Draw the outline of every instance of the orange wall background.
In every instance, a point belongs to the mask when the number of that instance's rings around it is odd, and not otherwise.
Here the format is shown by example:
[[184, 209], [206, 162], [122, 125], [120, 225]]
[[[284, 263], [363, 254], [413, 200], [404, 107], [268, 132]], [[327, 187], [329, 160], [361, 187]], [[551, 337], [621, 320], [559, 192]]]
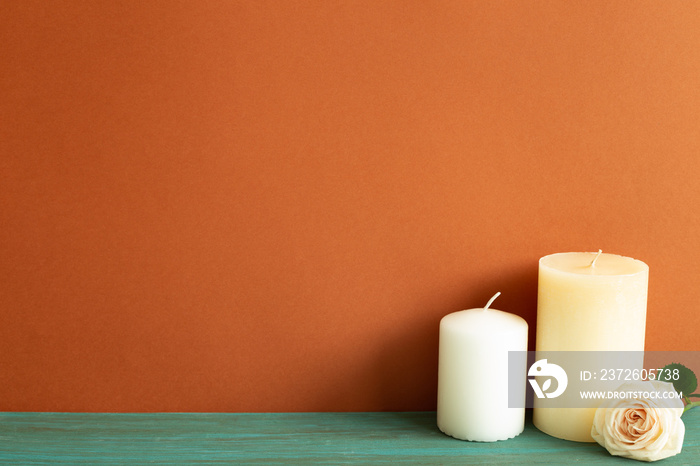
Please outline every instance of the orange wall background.
[[527, 318], [534, 346], [538, 258], [549, 253], [599, 249], [644, 260], [650, 267], [647, 350], [700, 350], [700, 211], [700, 5], [696, 2], [327, 1], [111, 2], [41, 1], [2, 2], [0, 37], [0, 223], [0, 411], [254, 411], [433, 410], [436, 405], [438, 322], [446, 313], [483, 305], [498, 290], [503, 294], [492, 306]]

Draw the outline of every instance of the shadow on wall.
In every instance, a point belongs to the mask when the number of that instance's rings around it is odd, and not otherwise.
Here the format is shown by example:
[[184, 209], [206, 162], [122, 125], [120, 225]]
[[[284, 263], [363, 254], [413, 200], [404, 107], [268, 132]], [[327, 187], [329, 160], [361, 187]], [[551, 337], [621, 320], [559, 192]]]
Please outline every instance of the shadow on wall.
[[502, 294], [492, 305], [493, 308], [521, 316], [527, 321], [529, 326], [528, 344], [529, 350], [534, 350], [537, 290], [537, 268], [529, 267], [513, 271], [510, 275], [499, 275], [498, 279], [486, 280], [462, 295], [442, 300], [443, 306], [436, 310], [435, 303], [425, 306], [426, 319], [412, 324], [401, 333], [389, 337], [378, 355], [367, 377], [374, 391], [371, 396], [378, 411], [431, 411], [436, 409], [437, 397], [437, 380], [439, 333], [439, 322], [443, 316], [460, 310], [485, 306], [489, 299], [499, 290]]

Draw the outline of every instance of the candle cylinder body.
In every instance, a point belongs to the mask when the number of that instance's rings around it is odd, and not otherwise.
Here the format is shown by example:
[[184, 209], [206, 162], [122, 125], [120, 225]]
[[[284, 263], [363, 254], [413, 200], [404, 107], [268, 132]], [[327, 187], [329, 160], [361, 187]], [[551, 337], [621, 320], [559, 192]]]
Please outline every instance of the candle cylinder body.
[[[536, 351], [644, 351], [648, 276], [648, 266], [643, 262], [626, 257], [610, 254], [600, 254], [592, 266], [597, 253], [559, 253], [540, 258], [539, 267], [536, 345]], [[591, 428], [594, 414], [599, 401], [592, 400], [588, 408], [546, 408], [538, 406], [546, 403], [535, 397], [533, 419], [536, 427], [547, 434], [564, 439], [592, 443]]]
[[437, 419], [438, 426], [442, 432], [458, 439], [476, 441], [493, 441], [509, 439], [521, 433], [524, 427], [526, 369], [524, 361], [517, 381], [511, 381], [511, 386], [522, 390], [522, 408], [509, 408], [508, 351], [527, 351], [527, 323], [521, 317], [493, 309], [486, 310], [482, 308], [459, 311], [443, 317], [440, 324]]

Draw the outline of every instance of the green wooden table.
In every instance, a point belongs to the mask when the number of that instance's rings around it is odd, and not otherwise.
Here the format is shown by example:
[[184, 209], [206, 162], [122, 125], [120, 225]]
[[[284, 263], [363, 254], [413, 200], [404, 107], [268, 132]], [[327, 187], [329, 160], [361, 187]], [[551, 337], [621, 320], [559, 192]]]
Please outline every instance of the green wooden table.
[[[640, 464], [626, 459], [612, 457], [600, 446], [556, 439], [539, 432], [528, 419], [525, 431], [514, 439], [492, 443], [463, 442], [446, 436], [437, 429], [435, 412], [381, 413], [174, 414], [77, 414], [55, 413], [0, 413], [0, 464], [273, 464], [286, 463], [309, 464], [370, 464], [409, 463], [429, 465], [452, 464], [523, 464], [527, 463]], [[695, 408], [682, 416], [687, 430], [682, 454], [662, 461], [663, 466], [681, 464], [700, 465], [700, 409]]]

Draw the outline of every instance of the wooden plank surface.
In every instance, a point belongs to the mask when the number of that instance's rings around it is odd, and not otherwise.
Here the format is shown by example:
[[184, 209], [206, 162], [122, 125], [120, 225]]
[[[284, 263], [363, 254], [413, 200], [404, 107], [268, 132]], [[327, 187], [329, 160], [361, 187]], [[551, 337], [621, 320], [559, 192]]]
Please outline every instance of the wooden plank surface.
[[[541, 433], [528, 421], [525, 432], [514, 439], [492, 443], [463, 442], [446, 436], [437, 429], [435, 412], [395, 413], [289, 413], [267, 414], [119, 414], [27, 413], [0, 413], [0, 463], [5, 464], [273, 464], [285, 463], [306, 464], [461, 464], [522, 464], [529, 463], [636, 464], [624, 459], [612, 457], [601, 446], [559, 440]], [[663, 465], [700, 464], [700, 409], [694, 409], [682, 417], [687, 429], [683, 451], [680, 455], [663, 461]]]

